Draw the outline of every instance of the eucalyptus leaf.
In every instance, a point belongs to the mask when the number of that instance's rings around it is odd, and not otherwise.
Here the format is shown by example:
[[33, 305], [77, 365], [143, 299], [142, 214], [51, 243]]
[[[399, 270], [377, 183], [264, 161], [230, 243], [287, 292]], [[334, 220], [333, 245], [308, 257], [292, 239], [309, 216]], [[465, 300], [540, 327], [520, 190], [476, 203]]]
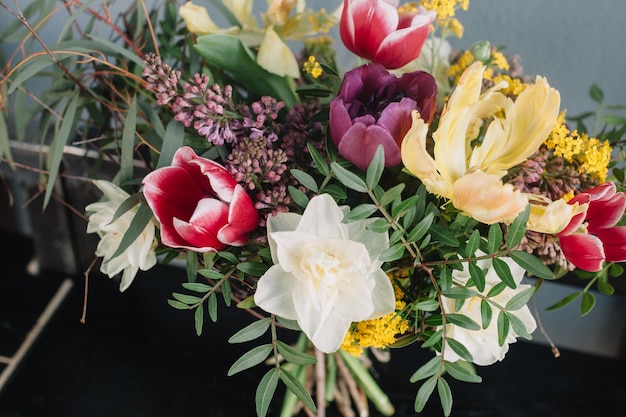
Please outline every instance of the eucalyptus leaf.
[[119, 246], [110, 259], [113, 259], [121, 254], [128, 249], [128, 248], [137, 238], [152, 219], [153, 215], [151, 210], [149, 207], [142, 204], [139, 207], [129, 226], [121, 240]]
[[163, 144], [160, 151], [160, 155], [158, 160], [157, 167], [158, 168], [166, 167], [171, 165], [175, 152], [183, 146], [184, 138], [184, 127], [182, 123], [172, 119], [167, 125], [163, 140]]

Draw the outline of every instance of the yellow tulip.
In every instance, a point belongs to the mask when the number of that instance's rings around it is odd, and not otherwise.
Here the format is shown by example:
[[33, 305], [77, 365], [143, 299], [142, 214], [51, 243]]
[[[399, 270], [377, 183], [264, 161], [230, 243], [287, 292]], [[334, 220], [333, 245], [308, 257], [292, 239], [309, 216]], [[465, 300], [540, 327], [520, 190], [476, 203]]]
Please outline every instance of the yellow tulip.
[[207, 9], [205, 7], [196, 5], [191, 2], [187, 2], [179, 8], [179, 13], [184, 21], [188, 31], [197, 35], [203, 35], [218, 32], [220, 29], [212, 20], [209, 16]]

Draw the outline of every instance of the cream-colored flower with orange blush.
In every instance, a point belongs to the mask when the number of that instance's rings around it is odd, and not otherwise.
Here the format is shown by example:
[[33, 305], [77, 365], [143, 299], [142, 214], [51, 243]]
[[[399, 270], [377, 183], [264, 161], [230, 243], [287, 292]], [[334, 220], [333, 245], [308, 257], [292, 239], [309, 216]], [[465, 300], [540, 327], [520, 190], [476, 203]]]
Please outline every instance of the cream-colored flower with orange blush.
[[[426, 149], [428, 127], [417, 112], [413, 112], [412, 126], [403, 141], [401, 151], [403, 163], [408, 171], [419, 178], [430, 192], [450, 200], [453, 205], [467, 215], [487, 224], [510, 222], [525, 209], [528, 204], [537, 200], [532, 195], [525, 194], [502, 182], [502, 178], [509, 169], [523, 162], [537, 150], [550, 133], [559, 114], [560, 98], [558, 91], [550, 87], [546, 80], [540, 76], [514, 101], [499, 91], [507, 86], [502, 82], [481, 93], [485, 66], [480, 62], [475, 62], [463, 73], [456, 88], [443, 110], [437, 130], [433, 134], [434, 148], [432, 157]], [[533, 210], [530, 217], [541, 216], [547, 212], [553, 215], [558, 212], [564, 219], [558, 221], [559, 225], [567, 224], [575, 208], [563, 210], [564, 205], [557, 202], [558, 207], [550, 210]], [[546, 222], [538, 218], [532, 218], [528, 225], [543, 227]], [[474, 144], [484, 129], [484, 136], [480, 143]], [[554, 225], [548, 225], [548, 229], [554, 229]]]

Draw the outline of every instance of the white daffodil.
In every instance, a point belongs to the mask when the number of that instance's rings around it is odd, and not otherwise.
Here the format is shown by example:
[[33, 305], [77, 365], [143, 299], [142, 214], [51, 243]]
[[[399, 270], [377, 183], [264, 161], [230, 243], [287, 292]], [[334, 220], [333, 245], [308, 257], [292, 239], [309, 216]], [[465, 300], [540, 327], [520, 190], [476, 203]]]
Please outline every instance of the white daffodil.
[[121, 254], [112, 258], [118, 248], [125, 233], [128, 229], [138, 210], [138, 206], [129, 210], [113, 221], [114, 216], [118, 208], [130, 195], [109, 181], [99, 180], [93, 182], [103, 193], [105, 197], [102, 201], [90, 204], [85, 209], [89, 219], [87, 227], [87, 233], [97, 233], [100, 237], [95, 256], [103, 257], [100, 270], [111, 278], [123, 271], [120, 286], [120, 291], [125, 291], [130, 285], [139, 269], [147, 270], [156, 264], [156, 257], [155, 250], [157, 243], [155, 236], [155, 224], [151, 220], [134, 242]]
[[[509, 344], [516, 342], [516, 338], [520, 336], [510, 327], [506, 340], [501, 347], [498, 342], [498, 336], [497, 317], [499, 310], [492, 307], [493, 316], [488, 327], [477, 330], [471, 330], [451, 324], [446, 325], [446, 338], [451, 338], [463, 344], [472, 355], [474, 363], [481, 366], [489, 365], [502, 360], [509, 349]], [[475, 296], [465, 300], [459, 307], [457, 304], [458, 300], [442, 297], [443, 310], [447, 313], [457, 313], [468, 317], [480, 324], [482, 320], [481, 305], [482, 297]], [[497, 295], [489, 298], [503, 308], [511, 298], [532, 286], [521, 283], [525, 270], [508, 257], [501, 257], [500, 259], [507, 263], [516, 284], [516, 289], [507, 287]], [[493, 287], [502, 282], [493, 268], [491, 259], [477, 261], [478, 266], [486, 270], [485, 287], [481, 295], [485, 297]], [[538, 327], [527, 305], [519, 309], [514, 311], [509, 311], [509, 315], [514, 315], [524, 326], [529, 335]], [[453, 281], [459, 285], [465, 285], [470, 278], [469, 269], [465, 262], [463, 271], [454, 270], [452, 274]], [[444, 344], [442, 354], [445, 360], [454, 362], [462, 358], [447, 344]]]
[[[455, 207], [470, 216], [486, 224], [512, 221], [529, 203], [538, 200], [531, 195], [522, 193], [508, 184], [503, 184], [502, 179], [509, 169], [527, 160], [540, 146], [547, 137], [554, 125], [559, 113], [560, 97], [558, 91], [550, 87], [544, 78], [537, 77], [535, 83], [524, 90], [514, 101], [499, 91], [506, 86], [505, 82], [499, 83], [481, 94], [483, 75], [486, 67], [480, 62], [475, 62], [465, 71], [443, 111], [437, 129], [433, 134], [434, 147], [432, 156], [428, 153], [426, 142], [428, 127], [414, 110], [412, 127], [403, 140], [401, 149], [402, 159], [407, 170], [419, 178], [430, 192], [450, 200]], [[558, 213], [564, 217], [558, 220], [558, 225], [567, 225], [576, 209], [557, 202], [554, 210], [532, 210], [531, 217], [547, 213], [553, 216]], [[546, 226], [547, 220], [535, 218], [530, 221], [528, 226]], [[484, 136], [479, 144], [474, 143], [483, 129]], [[549, 230], [555, 230], [554, 225], [547, 225]], [[538, 228], [533, 230], [544, 232], [549, 231]]]
[[319, 350], [328, 353], [338, 350], [352, 322], [377, 318], [395, 311], [395, 297], [391, 282], [381, 267], [380, 254], [390, 246], [387, 234], [369, 231], [365, 228], [373, 219], [361, 220], [347, 223], [343, 222], [344, 214], [333, 198], [325, 193], [311, 199], [303, 215], [292, 213], [282, 213], [268, 219], [268, 238], [274, 264], [259, 280], [254, 298], [257, 305], [266, 311], [291, 320], [296, 320], [302, 330]]

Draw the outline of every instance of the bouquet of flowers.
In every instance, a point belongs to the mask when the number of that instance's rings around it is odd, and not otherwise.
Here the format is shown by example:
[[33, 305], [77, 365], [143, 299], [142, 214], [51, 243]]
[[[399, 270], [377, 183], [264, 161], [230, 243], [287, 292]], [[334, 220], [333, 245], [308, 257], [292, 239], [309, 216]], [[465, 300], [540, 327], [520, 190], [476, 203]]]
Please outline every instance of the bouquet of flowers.
[[[122, 292], [147, 269], [172, 262], [183, 264], [189, 281], [167, 301], [175, 309], [194, 311], [196, 333], [203, 333], [205, 320], [217, 320], [218, 304], [246, 310], [257, 320], [233, 331], [230, 343], [252, 342], [255, 346], [231, 365], [229, 376], [256, 366], [268, 366], [254, 394], [258, 416], [265, 416], [280, 381], [286, 388], [282, 415], [292, 415], [300, 405], [320, 416], [333, 400], [346, 417], [369, 407], [362, 394], [384, 415], [392, 415], [393, 407], [370, 371], [369, 356], [379, 357], [396, 348], [432, 350], [432, 360], [414, 364], [415, 410], [420, 412], [436, 389], [445, 415], [452, 413], [452, 395], [447, 379], [481, 382], [474, 365], [485, 366], [501, 361], [517, 338], [530, 339], [538, 324], [527, 304], [544, 280], [553, 280], [575, 271], [590, 282], [583, 290], [555, 303], [555, 308], [580, 298], [583, 315], [594, 306], [592, 287], [610, 295], [610, 278], [621, 274], [626, 255], [624, 173], [617, 156], [626, 124], [619, 117], [599, 132], [588, 132], [582, 116], [574, 128], [560, 109], [560, 95], [544, 77], [525, 77], [518, 60], [483, 41], [467, 51], [452, 51], [446, 37], [463, 35], [454, 11], [469, 8], [469, 0], [425, 0], [400, 4], [398, 0], [336, 0], [335, 10], [314, 9], [303, 0], [273, 0], [259, 13], [254, 12], [252, 0], [207, 0], [205, 5], [168, 1], [149, 9], [141, 0], [116, 18], [105, 1], [99, 11], [91, 3], [39, 1], [24, 9], [0, 3], [16, 20], [12, 30], [21, 35], [21, 45], [7, 61], [1, 77], [4, 116], [0, 120], [3, 160], [12, 164], [7, 121], [11, 106], [31, 101], [31, 107], [12, 122], [19, 138], [34, 124], [41, 139], [44, 206], [49, 203], [67, 151], [97, 155], [83, 173], [84, 180], [101, 191], [102, 198], [85, 206], [86, 231], [100, 237], [95, 253], [102, 273], [118, 280]], [[56, 45], [47, 45], [37, 33], [50, 15], [69, 12]], [[355, 66], [341, 69], [335, 55], [339, 49], [354, 54]], [[27, 83], [43, 75], [50, 85], [42, 94], [32, 94]], [[103, 160], [117, 167], [112, 177], [97, 169]], [[337, 45], [326, 33], [336, 24], [342, 41]], [[591, 94], [601, 101], [602, 92], [595, 86]]]

